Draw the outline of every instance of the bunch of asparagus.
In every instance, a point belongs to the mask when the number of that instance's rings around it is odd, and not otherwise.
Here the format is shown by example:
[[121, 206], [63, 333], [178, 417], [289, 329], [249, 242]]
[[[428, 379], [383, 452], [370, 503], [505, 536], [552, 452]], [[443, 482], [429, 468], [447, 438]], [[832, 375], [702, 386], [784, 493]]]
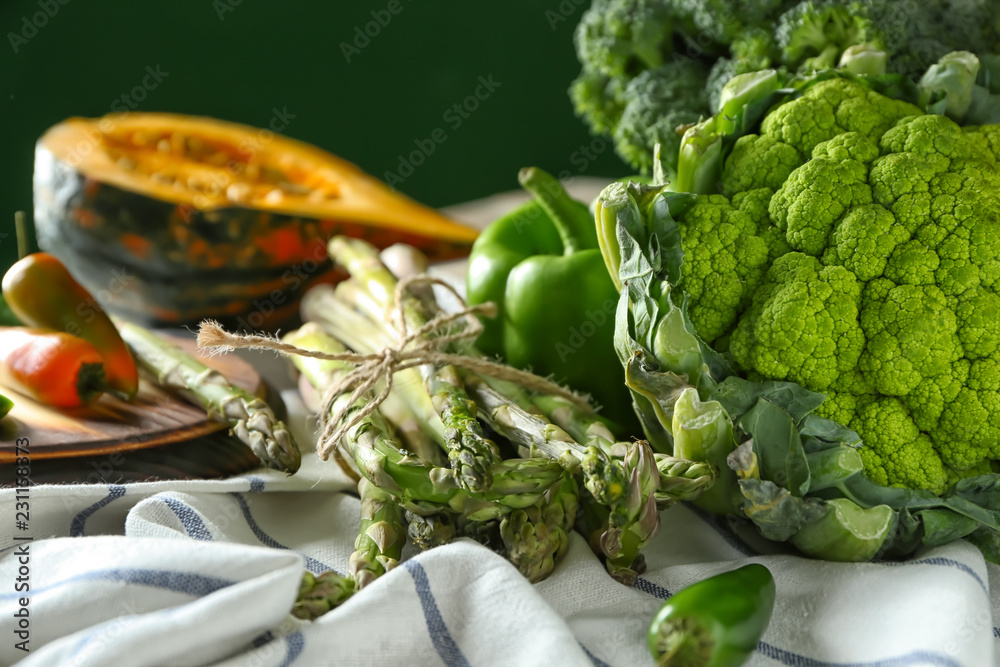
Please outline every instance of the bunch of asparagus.
[[[397, 246], [382, 253], [362, 240], [336, 236], [329, 244], [330, 256], [351, 275], [347, 281], [312, 288], [302, 299], [303, 327], [284, 335], [282, 342], [326, 357], [289, 355], [299, 372], [305, 401], [326, 417], [319, 450], [330, 455], [357, 482], [361, 505], [360, 531], [346, 578], [334, 573], [305, 578], [295, 613], [311, 618], [336, 606], [397, 564], [406, 538], [425, 550], [464, 535], [506, 556], [532, 583], [546, 578], [566, 552], [574, 526], [583, 533], [615, 579], [630, 585], [645, 566], [640, 551], [659, 529], [659, 511], [679, 500], [693, 499], [714, 482], [716, 472], [711, 466], [653, 453], [646, 441], [618, 442], [587, 401], [537, 377], [525, 386], [521, 379], [533, 376], [485, 359], [474, 346], [478, 322], [470, 313], [450, 315], [439, 305], [429, 284], [413, 279], [426, 271], [426, 260], [415, 249]], [[363, 360], [369, 375], [359, 378], [356, 362]]]

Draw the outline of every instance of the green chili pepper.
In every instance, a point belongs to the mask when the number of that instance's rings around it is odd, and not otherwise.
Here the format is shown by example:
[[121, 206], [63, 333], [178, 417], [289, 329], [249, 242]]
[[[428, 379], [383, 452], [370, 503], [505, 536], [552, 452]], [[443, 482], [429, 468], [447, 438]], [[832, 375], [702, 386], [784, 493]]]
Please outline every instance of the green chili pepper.
[[749, 564], [734, 570], [702, 580], [679, 591], [660, 609], [649, 628], [648, 643], [652, 655], [659, 666], [694, 667], [735, 667], [744, 663], [754, 650], [770, 621], [775, 599], [775, 585], [770, 571], [761, 564]]
[[556, 178], [537, 168], [525, 168], [519, 173], [520, 184], [536, 198], [488, 226], [473, 245], [469, 261], [467, 292], [469, 303], [496, 302], [499, 317], [484, 322], [485, 329], [477, 343], [484, 353], [503, 356], [509, 364], [552, 377], [592, 396], [603, 406], [602, 416], [635, 433], [638, 426], [613, 342], [618, 292], [608, 273], [599, 248], [594, 220], [586, 206], [570, 197]]

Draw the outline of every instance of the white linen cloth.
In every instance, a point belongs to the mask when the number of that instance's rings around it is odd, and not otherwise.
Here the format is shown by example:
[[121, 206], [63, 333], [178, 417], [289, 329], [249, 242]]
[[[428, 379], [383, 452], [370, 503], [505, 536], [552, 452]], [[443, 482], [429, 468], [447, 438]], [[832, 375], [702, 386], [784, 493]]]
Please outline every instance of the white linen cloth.
[[[76, 666], [214, 665], [230, 667], [275, 667], [321, 665], [653, 665], [645, 644], [646, 627], [668, 595], [697, 580], [754, 561], [764, 563], [776, 577], [777, 601], [771, 624], [748, 665], [806, 667], [979, 667], [993, 665], [999, 633], [1000, 568], [986, 564], [977, 550], [963, 541], [927, 551], [902, 564], [830, 564], [790, 555], [759, 555], [700, 512], [683, 505], [664, 512], [661, 533], [645, 551], [648, 567], [634, 588], [615, 583], [578, 534], [565, 558], [546, 581], [532, 586], [504, 559], [468, 539], [421, 553], [407, 547], [403, 564], [313, 623], [289, 616], [304, 568], [316, 574], [331, 569], [346, 573], [358, 526], [359, 503], [337, 466], [306, 453], [301, 471], [290, 477], [264, 468], [226, 480], [170, 481], [124, 485], [41, 485], [30, 489], [30, 542], [14, 542], [15, 490], [0, 490], [0, 664], [29, 667]], [[20, 596], [29, 598], [29, 653], [15, 649]], [[28, 544], [29, 592], [15, 592], [23, 544]], [[295, 407], [298, 396], [287, 390], [285, 400]]]
[[[903, 563], [844, 564], [815, 561], [788, 554], [759, 555], [700, 512], [682, 504], [663, 513], [661, 533], [645, 551], [648, 568], [633, 588], [613, 582], [581, 536], [574, 534], [568, 554], [548, 579], [532, 586], [505, 560], [468, 539], [421, 553], [407, 547], [401, 565], [316, 622], [299, 621], [289, 614], [304, 570], [346, 572], [359, 524], [355, 487], [334, 465], [306, 452], [301, 470], [292, 477], [265, 468], [225, 480], [171, 481], [123, 485], [38, 486], [30, 488], [30, 534], [15, 530], [15, 490], [0, 489], [0, 664], [30, 667], [80, 666], [210, 665], [230, 667], [276, 667], [326, 665], [589, 665], [618, 667], [652, 665], [644, 640], [648, 624], [665, 599], [685, 585], [752, 561], [764, 563], [775, 576], [778, 597], [771, 624], [748, 664], [757, 667], [981, 667], [1000, 664], [1000, 568], [985, 563], [978, 550], [962, 541], [927, 551]], [[295, 418], [289, 421], [305, 450], [313, 439], [295, 390], [281, 392]], [[28, 597], [30, 653], [16, 649], [21, 597]], [[454, 212], [468, 220], [476, 210], [487, 221], [514, 203], [507, 197], [494, 205], [465, 207]], [[595, 184], [577, 179], [578, 198], [593, 196]], [[27, 567], [29, 592], [14, 590], [22, 567]], [[13, 538], [31, 535], [27, 550]], [[457, 280], [460, 264], [448, 275]]]

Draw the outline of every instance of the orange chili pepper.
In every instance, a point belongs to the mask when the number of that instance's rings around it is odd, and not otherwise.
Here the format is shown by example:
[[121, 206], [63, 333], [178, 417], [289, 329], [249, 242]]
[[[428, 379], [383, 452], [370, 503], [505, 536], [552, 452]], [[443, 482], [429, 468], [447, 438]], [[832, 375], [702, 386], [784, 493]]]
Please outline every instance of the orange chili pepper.
[[64, 408], [79, 407], [97, 398], [106, 388], [103, 357], [91, 343], [64, 332], [23, 327], [0, 327], [0, 379], [4, 384], [45, 404]]
[[21, 321], [29, 326], [62, 331], [89, 341], [102, 356], [109, 390], [125, 398], [131, 398], [138, 391], [138, 370], [133, 356], [113, 323], [90, 293], [76, 281], [58, 258], [47, 253], [40, 252], [25, 256], [13, 265], [3, 277], [2, 288], [3, 296], [11, 310]]

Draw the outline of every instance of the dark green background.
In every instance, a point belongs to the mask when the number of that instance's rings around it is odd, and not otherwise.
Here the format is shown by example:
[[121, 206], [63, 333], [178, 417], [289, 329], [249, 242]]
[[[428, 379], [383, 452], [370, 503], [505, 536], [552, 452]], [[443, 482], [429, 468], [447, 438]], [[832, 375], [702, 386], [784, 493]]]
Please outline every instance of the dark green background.
[[[572, 46], [572, 31], [590, 0], [561, 0], [566, 20], [560, 22], [560, 0], [510, 0], [496, 3], [399, 0], [403, 8], [348, 64], [339, 44], [353, 41], [356, 29], [373, 20], [370, 12], [385, 10], [389, 0], [350, 2], [231, 0], [92, 1], [6, 0], [0, 4], [0, 101], [4, 148], [0, 172], [0, 252], [4, 267], [16, 257], [12, 220], [14, 210], [31, 211], [31, 178], [34, 142], [45, 129], [71, 115], [99, 116], [109, 112], [116, 99], [142, 83], [148, 65], [168, 74], [136, 109], [205, 115], [266, 127], [276, 107], [295, 115], [283, 133], [316, 144], [355, 163], [380, 178], [436, 128], [442, 128], [448, 137], [398, 189], [428, 204], [441, 206], [516, 188], [516, 170], [531, 163], [557, 173], [620, 176], [626, 168], [607, 147], [592, 161], [578, 151], [593, 139], [573, 112], [565, 90], [579, 69]], [[490, 76], [501, 85], [454, 131], [442, 117], [447, 110], [475, 92], [478, 76]], [[59, 9], [15, 54], [9, 33], [28, 35], [23, 22], [42, 11], [41, 1]]]

